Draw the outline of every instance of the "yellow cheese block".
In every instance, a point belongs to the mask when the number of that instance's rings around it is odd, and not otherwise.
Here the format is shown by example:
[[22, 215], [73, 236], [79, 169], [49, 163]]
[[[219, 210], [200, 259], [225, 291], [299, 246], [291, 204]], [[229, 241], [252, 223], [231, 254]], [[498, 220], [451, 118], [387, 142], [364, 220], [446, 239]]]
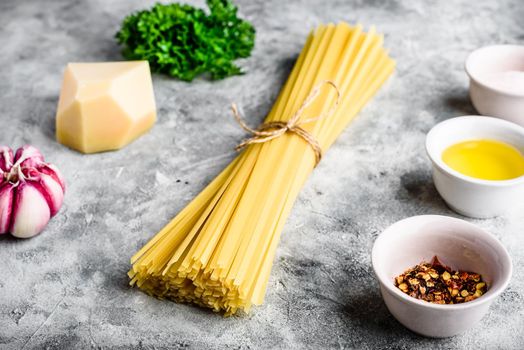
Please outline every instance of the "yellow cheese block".
[[156, 108], [149, 65], [147, 61], [128, 61], [126, 62], [89, 63], [69, 63], [65, 71], [56, 116], [56, 137], [59, 142], [69, 147], [84, 153], [92, 153], [119, 149], [128, 144], [151, 128], [156, 120]]

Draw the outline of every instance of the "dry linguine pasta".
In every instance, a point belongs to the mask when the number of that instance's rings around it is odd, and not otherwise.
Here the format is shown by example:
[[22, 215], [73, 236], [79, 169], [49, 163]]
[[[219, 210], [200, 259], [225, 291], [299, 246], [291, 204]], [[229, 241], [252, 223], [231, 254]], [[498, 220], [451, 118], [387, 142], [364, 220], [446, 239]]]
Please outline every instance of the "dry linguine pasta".
[[[194, 303], [229, 315], [262, 303], [275, 253], [282, 229], [300, 189], [316, 164], [316, 154], [310, 143], [295, 133], [285, 129], [278, 137], [246, 145], [241, 154], [166, 226], [131, 258], [132, 267], [129, 273], [131, 283], [151, 295], [180, 302]], [[318, 145], [319, 149], [325, 152], [346, 126], [393, 72], [395, 64], [383, 47], [383, 37], [376, 34], [373, 28], [365, 34], [361, 27], [341, 23], [318, 26], [309, 36], [291, 74], [264, 123], [280, 122], [285, 125], [299, 111], [314, 89], [318, 88], [318, 95], [301, 111], [297, 123]], [[335, 88], [326, 85], [318, 87], [325, 81], [331, 82]]]

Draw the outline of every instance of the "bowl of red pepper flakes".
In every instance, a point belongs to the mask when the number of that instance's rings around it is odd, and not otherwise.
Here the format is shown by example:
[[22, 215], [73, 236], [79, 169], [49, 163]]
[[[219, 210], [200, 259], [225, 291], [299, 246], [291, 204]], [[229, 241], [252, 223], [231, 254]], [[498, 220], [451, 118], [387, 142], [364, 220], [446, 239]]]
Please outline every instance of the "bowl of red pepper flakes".
[[472, 301], [484, 295], [487, 291], [487, 284], [483, 280], [480, 274], [466, 271], [454, 270], [442, 263], [437, 256], [434, 256], [431, 263], [423, 262], [407, 270], [402, 274], [395, 278], [395, 286], [408, 295], [415, 298], [432, 303], [439, 304], [457, 304]]
[[435, 215], [423, 215], [408, 218], [395, 223], [383, 231], [375, 241], [372, 252], [372, 262], [374, 271], [379, 283], [382, 297], [389, 311], [399, 322], [409, 329], [419, 334], [430, 337], [449, 337], [463, 332], [477, 324], [488, 311], [491, 304], [506, 288], [512, 276], [512, 264], [508, 252], [496, 237], [479, 227], [466, 221], [451, 217]]

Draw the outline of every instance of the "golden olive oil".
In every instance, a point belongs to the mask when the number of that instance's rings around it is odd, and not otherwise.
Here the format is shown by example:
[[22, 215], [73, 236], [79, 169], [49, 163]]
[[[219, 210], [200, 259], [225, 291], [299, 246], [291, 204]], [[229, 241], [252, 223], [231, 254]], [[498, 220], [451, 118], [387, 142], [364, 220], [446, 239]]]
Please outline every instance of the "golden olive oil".
[[515, 147], [506, 143], [494, 140], [483, 139], [460, 142], [449, 147], [443, 152], [442, 157], [443, 161], [451, 168], [465, 175], [476, 178], [486, 180], [507, 180], [519, 177], [524, 175], [524, 155]]

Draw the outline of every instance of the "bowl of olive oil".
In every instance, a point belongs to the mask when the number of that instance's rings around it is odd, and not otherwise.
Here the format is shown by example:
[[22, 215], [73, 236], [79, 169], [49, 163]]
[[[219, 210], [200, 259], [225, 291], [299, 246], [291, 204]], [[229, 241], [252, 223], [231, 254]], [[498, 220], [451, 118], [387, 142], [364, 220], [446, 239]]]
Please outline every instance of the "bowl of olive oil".
[[450, 208], [463, 215], [476, 218], [486, 218], [502, 215], [512, 208], [524, 202], [524, 137], [524, 128], [516, 124], [496, 118], [480, 116], [466, 116], [449, 119], [440, 123], [431, 129], [426, 138], [426, 149], [433, 166], [433, 180], [438, 191]]

